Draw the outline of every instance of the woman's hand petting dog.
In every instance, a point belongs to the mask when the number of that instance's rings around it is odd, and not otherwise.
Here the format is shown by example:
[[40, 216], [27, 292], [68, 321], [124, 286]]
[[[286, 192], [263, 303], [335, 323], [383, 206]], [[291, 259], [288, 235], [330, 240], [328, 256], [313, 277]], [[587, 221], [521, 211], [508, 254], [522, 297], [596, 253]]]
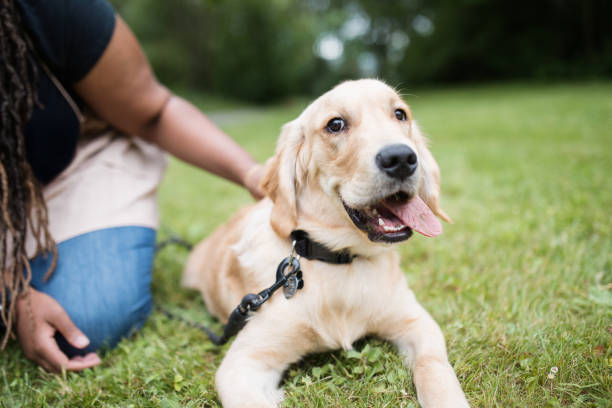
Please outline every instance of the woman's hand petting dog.
[[259, 200], [264, 197], [264, 193], [261, 187], [261, 181], [263, 176], [264, 170], [264, 166], [260, 164], [255, 164], [247, 171], [243, 181], [243, 186], [247, 189], [254, 199]]

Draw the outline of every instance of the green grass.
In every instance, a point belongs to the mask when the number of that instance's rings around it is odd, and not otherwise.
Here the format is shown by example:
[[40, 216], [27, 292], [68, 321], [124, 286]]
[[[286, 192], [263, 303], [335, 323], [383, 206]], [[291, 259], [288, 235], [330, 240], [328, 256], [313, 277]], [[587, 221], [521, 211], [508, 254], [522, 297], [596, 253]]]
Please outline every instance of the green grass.
[[[415, 116], [432, 139], [432, 149], [441, 167], [443, 179], [442, 206], [456, 222], [445, 226], [445, 234], [433, 240], [416, 236], [400, 248], [404, 270], [417, 297], [439, 323], [446, 337], [450, 358], [471, 404], [476, 407], [612, 407], [612, 82], [545, 85], [517, 84], [437, 90], [406, 91]], [[214, 373], [228, 347], [214, 348], [202, 333], [155, 313], [142, 331], [106, 355], [102, 366], [81, 374], [48, 375], [27, 361], [13, 341], [0, 356], [0, 406], [132, 406], [136, 407], [219, 406], [213, 385]], [[286, 407], [417, 407], [410, 373], [403, 366], [390, 345], [376, 338], [358, 341], [355, 352], [335, 352], [312, 356], [291, 367], [285, 378]], [[250, 199], [245, 191], [173, 160], [160, 193], [163, 223], [193, 241], [203, 238]], [[180, 269], [186, 255], [181, 248], [168, 248], [157, 260], [153, 287], [156, 301], [177, 309], [186, 316], [221, 328], [206, 312], [198, 294], [179, 288]], [[300, 113], [303, 103], [266, 109], [250, 121], [225, 126], [226, 130], [261, 161], [272, 153], [280, 125]], [[547, 378], [552, 366], [559, 370], [554, 380]]]

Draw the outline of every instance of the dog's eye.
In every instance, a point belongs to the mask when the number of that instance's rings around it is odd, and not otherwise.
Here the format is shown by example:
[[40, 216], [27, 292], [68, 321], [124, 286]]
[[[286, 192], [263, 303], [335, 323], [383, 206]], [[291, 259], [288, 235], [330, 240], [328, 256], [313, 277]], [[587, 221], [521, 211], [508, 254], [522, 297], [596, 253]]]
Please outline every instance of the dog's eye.
[[396, 109], [394, 113], [395, 113], [396, 120], [397, 119], [401, 121], [405, 121], [407, 118], [407, 116], [404, 110], [400, 109]]
[[340, 118], [332, 118], [327, 124], [325, 129], [329, 132], [331, 133], [335, 133], [339, 132], [345, 128], [346, 124], [344, 120]]

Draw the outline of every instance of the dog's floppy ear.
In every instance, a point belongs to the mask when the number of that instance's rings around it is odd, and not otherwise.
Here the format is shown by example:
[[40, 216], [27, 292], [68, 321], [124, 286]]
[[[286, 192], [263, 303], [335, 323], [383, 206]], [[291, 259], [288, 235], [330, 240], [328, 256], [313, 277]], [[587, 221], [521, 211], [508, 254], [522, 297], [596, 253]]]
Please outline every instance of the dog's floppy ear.
[[288, 237], [297, 224], [297, 210], [298, 168], [299, 164], [298, 155], [304, 142], [303, 132], [297, 120], [285, 124], [282, 128], [278, 142], [275, 155], [267, 161], [266, 167], [261, 186], [266, 195], [272, 200], [274, 204], [271, 215], [270, 223], [275, 232], [282, 237]]
[[440, 184], [440, 172], [439, 167], [433, 156], [427, 146], [427, 141], [414, 120], [411, 124], [412, 137], [415, 142], [418, 152], [421, 175], [421, 181], [419, 189], [419, 195], [432, 211], [436, 215], [443, 220], [452, 224], [452, 220], [439, 206]]

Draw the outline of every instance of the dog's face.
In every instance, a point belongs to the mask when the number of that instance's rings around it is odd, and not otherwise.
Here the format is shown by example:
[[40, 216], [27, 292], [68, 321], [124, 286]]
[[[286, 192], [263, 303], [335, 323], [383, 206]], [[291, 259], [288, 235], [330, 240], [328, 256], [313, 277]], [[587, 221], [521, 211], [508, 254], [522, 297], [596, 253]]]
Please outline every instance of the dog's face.
[[412, 119], [410, 110], [395, 91], [380, 81], [372, 80], [360, 80], [342, 83], [313, 102], [296, 120], [285, 125], [278, 143], [277, 152], [269, 163], [263, 187], [275, 204], [271, 222], [277, 233], [286, 236], [296, 225], [301, 212], [313, 214], [313, 208], [319, 215], [342, 220], [375, 242], [398, 242], [410, 238], [413, 228], [427, 236], [439, 235], [441, 227], [435, 216], [450, 221], [438, 205], [439, 187], [439, 168], [426, 146], [426, 142]]

